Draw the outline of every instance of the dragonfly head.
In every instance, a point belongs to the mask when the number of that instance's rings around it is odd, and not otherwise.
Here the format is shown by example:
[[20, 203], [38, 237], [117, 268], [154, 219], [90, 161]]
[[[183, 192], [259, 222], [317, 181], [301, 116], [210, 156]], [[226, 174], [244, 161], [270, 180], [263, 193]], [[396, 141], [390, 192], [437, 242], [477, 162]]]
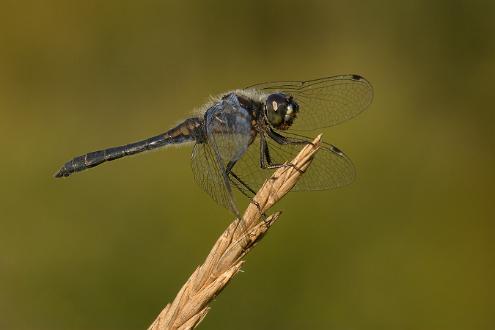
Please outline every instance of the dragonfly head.
[[265, 107], [265, 112], [270, 125], [277, 129], [284, 130], [288, 129], [293, 123], [299, 111], [299, 105], [293, 100], [292, 96], [287, 95], [282, 93], [275, 93], [269, 95], [266, 100]]

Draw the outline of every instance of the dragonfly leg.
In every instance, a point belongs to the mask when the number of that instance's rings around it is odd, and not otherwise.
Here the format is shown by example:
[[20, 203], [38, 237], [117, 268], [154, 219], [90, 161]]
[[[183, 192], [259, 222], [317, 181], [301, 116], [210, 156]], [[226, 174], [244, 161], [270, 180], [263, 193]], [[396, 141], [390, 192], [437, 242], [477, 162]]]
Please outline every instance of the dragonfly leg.
[[309, 144], [312, 145], [314, 144], [310, 141], [305, 139], [300, 139], [292, 137], [287, 137], [282, 135], [271, 129], [270, 128], [267, 132], [268, 136], [273, 139], [273, 140], [279, 144], [283, 145], [292, 144], [301, 145], [305, 145]]
[[[291, 163], [276, 163], [272, 162], [269, 149], [265, 139], [261, 134], [260, 136], [260, 165], [262, 169], [275, 169], [283, 167], [292, 167], [301, 173], [305, 172]], [[282, 138], [279, 143], [279, 140], [274, 139], [277, 143], [282, 144], [296, 144], [288, 141], [284, 136], [277, 135]], [[301, 140], [296, 143], [298, 144], [308, 144], [309, 142]]]
[[251, 203], [256, 206], [263, 220], [266, 220], [267, 218], [266, 214], [262, 212], [261, 207], [261, 205], [253, 198], [256, 194], [256, 192], [237, 175], [233, 172], [231, 170], [230, 175], [231, 181], [238, 189], [241, 193], [249, 199], [250, 199], [250, 203]]
[[261, 216], [265, 221], [267, 217], [266, 214], [261, 211], [261, 207], [259, 203], [254, 199], [255, 194], [256, 196], [256, 191], [253, 189], [236, 174], [236, 173], [231, 170], [236, 163], [231, 161], [227, 166], [227, 174], [230, 180], [243, 195], [250, 199], [250, 202], [256, 206]]

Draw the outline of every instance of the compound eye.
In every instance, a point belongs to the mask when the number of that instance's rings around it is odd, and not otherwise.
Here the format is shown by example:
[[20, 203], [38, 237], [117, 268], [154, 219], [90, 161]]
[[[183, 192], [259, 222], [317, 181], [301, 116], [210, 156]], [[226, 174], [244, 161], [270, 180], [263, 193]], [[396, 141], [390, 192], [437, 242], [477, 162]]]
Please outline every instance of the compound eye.
[[281, 94], [272, 94], [268, 96], [266, 103], [267, 109], [277, 112], [283, 109], [287, 106], [287, 101], [285, 95]]
[[277, 127], [283, 123], [286, 112], [287, 103], [285, 95], [281, 94], [272, 94], [267, 97], [266, 104], [266, 113], [268, 120], [272, 126]]

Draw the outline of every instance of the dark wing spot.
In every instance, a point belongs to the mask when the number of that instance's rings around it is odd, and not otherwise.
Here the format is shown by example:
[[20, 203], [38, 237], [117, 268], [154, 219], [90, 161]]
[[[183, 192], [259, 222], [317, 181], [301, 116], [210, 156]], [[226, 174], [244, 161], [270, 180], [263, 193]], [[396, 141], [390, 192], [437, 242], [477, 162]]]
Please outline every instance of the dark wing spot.
[[363, 79], [363, 77], [359, 75], [355, 74], [353, 74], [352, 77], [353, 80], [359, 80]]

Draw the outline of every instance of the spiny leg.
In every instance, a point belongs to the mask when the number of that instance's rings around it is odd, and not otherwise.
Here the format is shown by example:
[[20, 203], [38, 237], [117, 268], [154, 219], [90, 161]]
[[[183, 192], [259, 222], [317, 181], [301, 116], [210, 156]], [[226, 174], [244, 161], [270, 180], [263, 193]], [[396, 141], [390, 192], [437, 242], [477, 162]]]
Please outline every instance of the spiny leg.
[[[283, 167], [292, 167], [300, 173], [304, 173], [305, 172], [291, 163], [276, 163], [272, 162], [269, 149], [265, 137], [261, 136], [260, 141], [260, 167], [263, 169], [277, 169]], [[276, 135], [272, 136], [269, 132], [270, 137], [276, 142], [282, 145], [291, 144], [297, 144], [302, 145], [311, 144], [311, 142], [302, 140], [297, 140], [291, 141], [286, 138], [278, 133], [271, 132]]]
[[262, 212], [261, 206], [254, 198], [257, 192], [253, 189], [236, 174], [236, 173], [231, 170], [236, 163], [231, 161], [227, 166], [227, 175], [229, 176], [230, 180], [243, 195], [250, 199], [250, 202], [256, 206], [263, 220], [266, 220], [267, 218], [266, 214]]
[[268, 129], [267, 132], [268, 136], [273, 139], [273, 140], [279, 144], [284, 145], [291, 144], [302, 145], [306, 145], [308, 144], [313, 145], [313, 143], [309, 140], [301, 138], [287, 137], [280, 134], [272, 129]]

